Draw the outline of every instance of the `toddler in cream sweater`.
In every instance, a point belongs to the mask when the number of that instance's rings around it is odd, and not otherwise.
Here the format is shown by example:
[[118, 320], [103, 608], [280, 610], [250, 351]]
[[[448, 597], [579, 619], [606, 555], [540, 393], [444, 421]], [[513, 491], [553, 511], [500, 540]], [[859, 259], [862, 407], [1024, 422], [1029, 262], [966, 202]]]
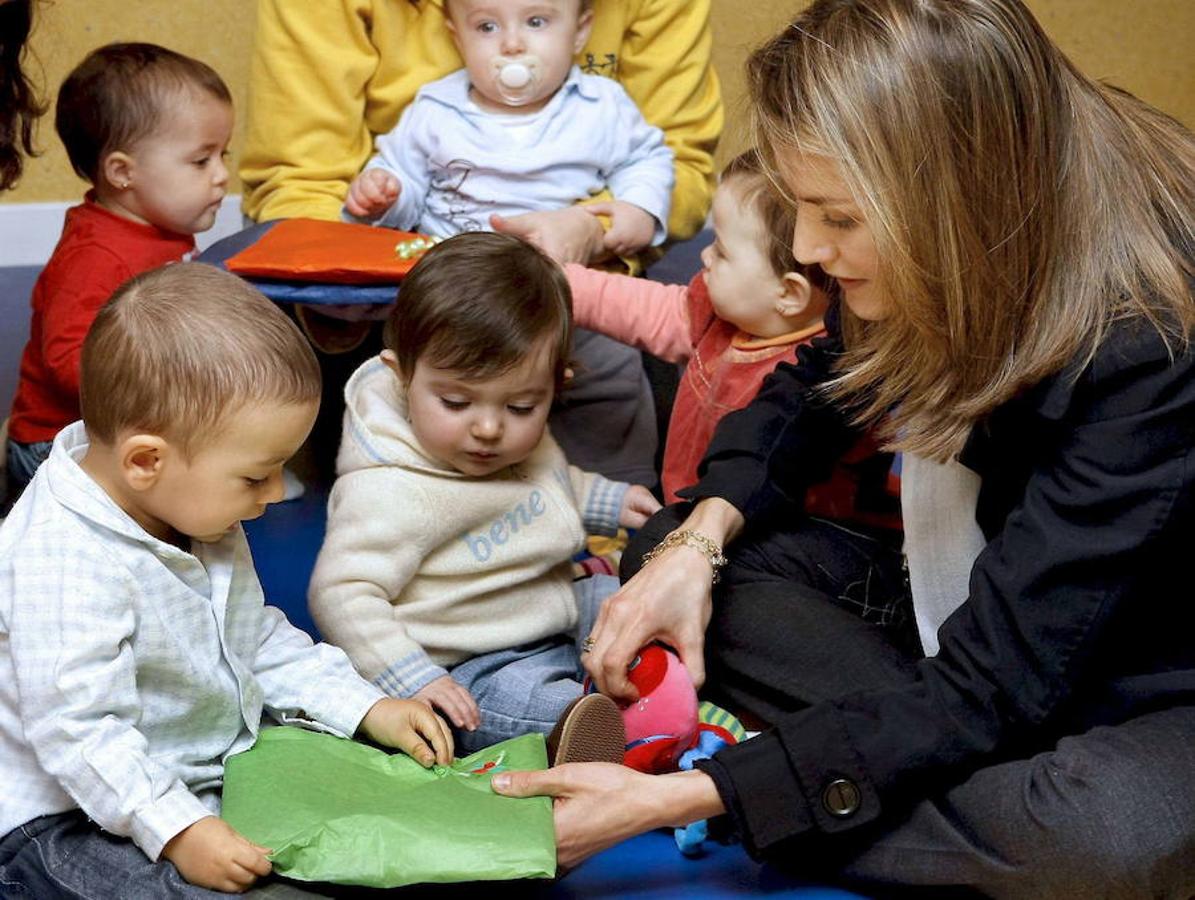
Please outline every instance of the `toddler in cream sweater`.
[[436, 246], [412, 269], [386, 327], [384, 352], [359, 368], [347, 384], [345, 424], [324, 542], [308, 593], [312, 614], [325, 638], [344, 649], [361, 673], [392, 696], [420, 699], [443, 712], [456, 728], [460, 746], [472, 750], [529, 731], [548, 732], [582, 689], [578, 639], [589, 633], [603, 599], [619, 587], [613, 576], [594, 576], [574, 582], [571, 559], [584, 545], [586, 533], [614, 533], [619, 525], [638, 528], [659, 505], [645, 487], [613, 482], [570, 466], [546, 428], [548, 411], [565, 374], [572, 329], [571, 297], [565, 276], [545, 255], [517, 238], [491, 233], [466, 233]]

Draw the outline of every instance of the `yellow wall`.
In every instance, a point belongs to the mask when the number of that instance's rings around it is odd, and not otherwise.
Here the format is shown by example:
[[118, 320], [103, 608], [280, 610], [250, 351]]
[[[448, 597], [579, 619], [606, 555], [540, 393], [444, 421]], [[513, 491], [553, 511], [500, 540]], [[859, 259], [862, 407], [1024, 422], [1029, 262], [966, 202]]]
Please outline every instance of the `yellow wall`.
[[[52, 94], [67, 72], [91, 48], [113, 40], [144, 40], [163, 44], [211, 63], [228, 81], [239, 109], [243, 111], [253, 26], [254, 0], [52, 0], [43, 4], [32, 44], [35, 59], [33, 71]], [[1195, 3], [1190, 0], [1026, 0], [1048, 32], [1086, 73], [1118, 83], [1195, 128], [1195, 66], [1190, 47], [1195, 33]], [[747, 145], [741, 63], [750, 48], [782, 26], [803, 3], [798, 0], [714, 0], [715, 64], [722, 75], [729, 115], [719, 156], [724, 161]], [[41, 126], [39, 144], [47, 152], [29, 164], [22, 184], [0, 202], [25, 202], [74, 199], [83, 188], [71, 171], [48, 117]], [[239, 149], [240, 126], [232, 150]], [[289, 0], [298, 3], [334, 0]]]
[[[1190, 0], [1024, 0], [1047, 32], [1086, 74], [1115, 83], [1195, 128], [1195, 63], [1191, 47], [1195, 37], [1195, 3]], [[751, 47], [780, 29], [791, 17], [791, 13], [809, 4], [798, 0], [713, 0], [715, 24], [715, 63], [722, 78], [728, 109], [727, 124], [718, 154], [723, 162], [748, 146], [742, 64]]]
[[[31, 41], [33, 59], [30, 71], [36, 82], [48, 86], [44, 93], [52, 98], [64, 77], [91, 49], [113, 41], [145, 41], [161, 44], [211, 64], [230, 86], [238, 114], [244, 110], [254, 23], [255, 0], [41, 0]], [[53, 109], [41, 120], [38, 144], [45, 154], [28, 163], [21, 184], [0, 202], [27, 202], [77, 199], [86, 187], [74, 174], [53, 128]], [[240, 146], [243, 122], [238, 122], [233, 147], [234, 157]], [[229, 193], [239, 193], [239, 184], [233, 184]], [[295, 2], [321, 2], [325, 0], [291, 0]]]

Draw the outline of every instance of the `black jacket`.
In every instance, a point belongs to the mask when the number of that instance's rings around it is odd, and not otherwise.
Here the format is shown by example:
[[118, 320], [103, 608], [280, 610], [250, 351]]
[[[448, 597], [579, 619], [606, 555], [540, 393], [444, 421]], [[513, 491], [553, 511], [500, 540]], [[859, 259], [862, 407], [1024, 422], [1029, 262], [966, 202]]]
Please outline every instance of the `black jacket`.
[[[1129, 321], [1115, 325], [1090, 365], [1053, 376], [998, 409], [974, 431], [959, 460], [983, 477], [976, 516], [989, 542], [972, 569], [969, 597], [940, 629], [941, 653], [920, 663], [917, 681], [885, 690], [856, 694], [795, 713], [755, 740], [728, 749], [701, 765], [714, 779], [749, 850], [758, 855], [801, 835], [836, 842], [954, 783], [981, 767], [1050, 747], [1059, 737], [1170, 705], [1195, 705], [1195, 347], [1175, 347], [1172, 358], [1158, 333], [1146, 323]], [[750, 406], [722, 421], [703, 465], [701, 482], [686, 497], [724, 497], [754, 522], [788, 508], [854, 436], [839, 410], [817, 399], [810, 389], [824, 380], [841, 345], [832, 327], [831, 336], [802, 352], [797, 364], [779, 367]]]

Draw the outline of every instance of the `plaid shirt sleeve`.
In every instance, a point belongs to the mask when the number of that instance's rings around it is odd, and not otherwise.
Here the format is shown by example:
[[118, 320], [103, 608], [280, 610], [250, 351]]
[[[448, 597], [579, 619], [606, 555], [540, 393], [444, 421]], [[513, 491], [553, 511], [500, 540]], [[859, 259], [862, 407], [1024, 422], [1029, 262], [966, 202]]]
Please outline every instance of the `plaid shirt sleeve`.
[[149, 755], [146, 737], [136, 727], [142, 712], [132, 647], [135, 619], [132, 598], [145, 589], [105, 546], [86, 540], [64, 542], [31, 528], [10, 563], [11, 595], [10, 648], [25, 735], [41, 767], [56, 779], [85, 813], [108, 832], [131, 837], [151, 859], [157, 859], [166, 841], [210, 812], [172, 769]]
[[386, 695], [359, 675], [342, 649], [324, 643], [314, 644], [305, 633], [288, 622], [284, 614], [276, 608], [266, 606], [262, 620], [262, 637], [255, 662], [254, 673], [263, 690], [266, 707], [277, 713], [282, 720], [309, 719], [329, 727], [344, 737], [351, 737], [370, 708]]

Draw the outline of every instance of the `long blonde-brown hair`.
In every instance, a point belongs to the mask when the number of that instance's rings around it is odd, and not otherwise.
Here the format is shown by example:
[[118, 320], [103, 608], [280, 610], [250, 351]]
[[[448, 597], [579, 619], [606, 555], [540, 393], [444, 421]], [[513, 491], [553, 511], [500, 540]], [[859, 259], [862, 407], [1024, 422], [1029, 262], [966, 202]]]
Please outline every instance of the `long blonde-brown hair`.
[[1053, 44], [1019, 0], [820, 0], [751, 57], [749, 69], [758, 140], [773, 160], [790, 152], [825, 154], [837, 162], [871, 229], [880, 259], [879, 278], [892, 302], [885, 320], [867, 324], [843, 312], [848, 351], [831, 392], [852, 403], [860, 421], [877, 422], [897, 447], [942, 460], [959, 451], [974, 424], [1018, 392], [1069, 365], [1089, 361], [1113, 320], [1142, 315], [1175, 347], [1187, 344], [1195, 319], [1190, 279], [1195, 278], [1195, 139], [1182, 126], [1126, 93], [1083, 77]]

